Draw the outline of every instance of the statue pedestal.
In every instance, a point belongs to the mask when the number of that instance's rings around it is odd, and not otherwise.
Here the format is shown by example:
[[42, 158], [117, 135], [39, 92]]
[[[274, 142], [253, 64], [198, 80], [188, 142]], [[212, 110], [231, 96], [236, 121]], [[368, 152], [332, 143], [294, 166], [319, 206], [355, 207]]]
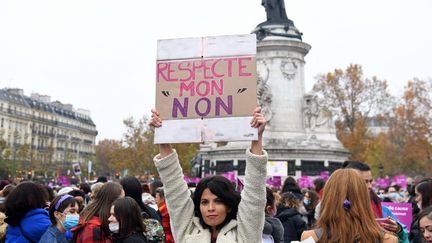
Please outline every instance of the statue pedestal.
[[[332, 171], [337, 168], [348, 158], [349, 154], [343, 147], [337, 138], [331, 115], [322, 108], [317, 102], [314, 94], [305, 94], [304, 75], [304, 69], [305, 63], [304, 58], [311, 48], [309, 44], [301, 41], [301, 34], [294, 26], [274, 25], [259, 25], [253, 33], [267, 33], [260, 36], [257, 45], [257, 77], [258, 102], [268, 122], [264, 136], [264, 146], [268, 153], [270, 161], [286, 161], [288, 165], [288, 175], [293, 176], [309, 175], [314, 176], [319, 175], [321, 171]], [[198, 158], [193, 164], [193, 173], [198, 176], [221, 173], [236, 170], [240, 177], [244, 174], [245, 149], [249, 146], [250, 142], [230, 142], [224, 145], [210, 144], [202, 144]]]

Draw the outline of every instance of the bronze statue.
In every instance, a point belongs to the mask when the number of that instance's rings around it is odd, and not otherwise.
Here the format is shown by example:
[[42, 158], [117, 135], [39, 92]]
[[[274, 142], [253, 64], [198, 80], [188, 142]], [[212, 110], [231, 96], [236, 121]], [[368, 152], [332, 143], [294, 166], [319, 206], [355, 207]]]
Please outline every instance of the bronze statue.
[[262, 5], [265, 9], [267, 16], [267, 22], [272, 22], [281, 23], [286, 22], [289, 20], [288, 19], [285, 8], [284, 0], [262, 0]]

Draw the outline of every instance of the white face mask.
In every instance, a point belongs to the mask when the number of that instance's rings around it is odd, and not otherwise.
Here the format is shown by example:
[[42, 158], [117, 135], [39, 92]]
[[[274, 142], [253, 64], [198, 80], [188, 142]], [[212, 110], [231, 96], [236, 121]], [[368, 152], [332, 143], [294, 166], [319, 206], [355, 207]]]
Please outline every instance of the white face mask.
[[113, 233], [118, 233], [119, 231], [119, 223], [110, 223], [109, 226], [109, 230]]
[[422, 208], [421, 203], [417, 203], [418, 208], [421, 210]]

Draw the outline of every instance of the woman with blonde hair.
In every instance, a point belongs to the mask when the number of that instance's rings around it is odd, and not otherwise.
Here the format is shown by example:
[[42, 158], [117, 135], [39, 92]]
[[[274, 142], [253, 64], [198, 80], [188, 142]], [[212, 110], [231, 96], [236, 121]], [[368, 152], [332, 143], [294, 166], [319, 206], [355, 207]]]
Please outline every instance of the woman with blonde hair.
[[325, 242], [368, 243], [381, 242], [385, 243], [398, 242], [398, 238], [380, 227], [375, 218], [372, 210], [368, 191], [364, 181], [356, 171], [352, 169], [339, 169], [333, 173], [325, 185], [321, 205], [321, 212], [315, 229], [303, 232], [301, 239], [304, 240], [311, 237], [318, 243]]

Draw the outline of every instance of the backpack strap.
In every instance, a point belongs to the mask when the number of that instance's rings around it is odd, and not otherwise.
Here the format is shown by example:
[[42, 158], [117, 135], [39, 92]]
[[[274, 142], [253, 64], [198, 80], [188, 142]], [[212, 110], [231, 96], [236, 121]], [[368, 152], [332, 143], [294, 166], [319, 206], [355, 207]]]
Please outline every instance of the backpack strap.
[[322, 235], [322, 231], [319, 227], [318, 229], [314, 229], [314, 233], [315, 233], [318, 239], [320, 239]]

